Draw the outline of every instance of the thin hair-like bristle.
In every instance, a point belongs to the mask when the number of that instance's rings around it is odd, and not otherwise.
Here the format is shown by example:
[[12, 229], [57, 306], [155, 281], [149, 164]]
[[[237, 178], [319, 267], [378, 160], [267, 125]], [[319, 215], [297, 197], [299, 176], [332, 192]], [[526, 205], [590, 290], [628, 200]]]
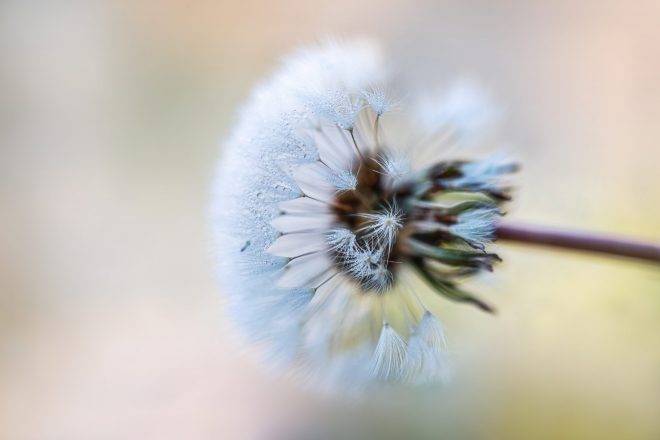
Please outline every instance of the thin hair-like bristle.
[[379, 339], [370, 364], [370, 370], [372, 377], [379, 381], [391, 382], [399, 380], [403, 371], [402, 367], [405, 358], [406, 348], [406, 344], [402, 337], [393, 329], [389, 323], [385, 322], [382, 327]]

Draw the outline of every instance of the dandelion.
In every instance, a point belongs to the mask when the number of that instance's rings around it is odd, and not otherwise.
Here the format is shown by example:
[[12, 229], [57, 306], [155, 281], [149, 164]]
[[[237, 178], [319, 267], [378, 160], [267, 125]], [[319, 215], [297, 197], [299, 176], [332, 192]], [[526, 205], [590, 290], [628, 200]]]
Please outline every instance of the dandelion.
[[[431, 294], [492, 311], [492, 307], [460, 286], [461, 278], [492, 269], [501, 259], [487, 249], [496, 235], [502, 205], [511, 198], [506, 178], [517, 166], [502, 156], [470, 161], [467, 157], [446, 158], [442, 132], [450, 129], [452, 146], [461, 145], [461, 133], [484, 122], [475, 97], [464, 89], [436, 107], [444, 117], [419, 118], [419, 109], [407, 109], [398, 103], [396, 115], [391, 110], [396, 99], [378, 48], [367, 41], [327, 44], [299, 51], [285, 60], [281, 68], [254, 91], [227, 142], [216, 185], [213, 206], [220, 279], [230, 299], [231, 313], [250, 339], [261, 344], [275, 366], [290, 367], [320, 386], [342, 385], [356, 391], [383, 384], [421, 384], [444, 381], [449, 375], [448, 355], [441, 323], [426, 305]], [[524, 241], [533, 235], [515, 228], [499, 228], [497, 236]], [[413, 139], [396, 138], [402, 133], [420, 133]], [[462, 105], [459, 96], [468, 96], [470, 101]], [[437, 130], [429, 129], [429, 123], [436, 120]], [[475, 141], [471, 132], [467, 144]]]
[[[387, 137], [387, 117], [394, 101], [378, 49], [368, 42], [346, 44], [330, 43], [294, 54], [272, 78], [256, 89], [228, 143], [216, 186], [215, 217], [222, 280], [231, 299], [232, 310], [252, 340], [261, 341], [278, 365], [292, 365], [330, 386], [342, 383], [364, 388], [377, 383], [422, 383], [436, 381], [447, 375], [446, 350], [439, 320], [424, 306], [423, 293], [410, 277], [425, 281], [427, 289], [461, 302], [473, 297], [456, 287], [456, 276], [490, 267], [498, 258], [483, 251], [493, 235], [499, 204], [508, 198], [507, 188], [497, 186], [497, 178], [511, 170], [505, 166], [479, 165], [463, 160], [415, 163], [415, 151], [396, 149]], [[417, 121], [398, 111], [398, 120], [413, 128]], [[450, 193], [459, 196], [450, 205], [440, 200]]]
[[[507, 188], [498, 186], [497, 179], [511, 170], [505, 166], [477, 164], [464, 160], [415, 161], [412, 138], [408, 149], [398, 148], [388, 136], [388, 115], [414, 129], [416, 118], [406, 119], [404, 109], [391, 113], [395, 100], [379, 50], [369, 42], [330, 43], [295, 53], [271, 78], [255, 90], [229, 140], [219, 172], [214, 205], [221, 279], [230, 298], [233, 311], [251, 339], [262, 342], [277, 365], [292, 365], [325, 386], [341, 384], [362, 388], [384, 383], [424, 383], [442, 380], [448, 369], [444, 336], [438, 318], [428, 310], [422, 298], [430, 291], [462, 302], [473, 297], [456, 287], [456, 276], [490, 267], [498, 258], [483, 251], [493, 235], [499, 205], [509, 197]], [[451, 193], [457, 197], [449, 204], [440, 200]]]

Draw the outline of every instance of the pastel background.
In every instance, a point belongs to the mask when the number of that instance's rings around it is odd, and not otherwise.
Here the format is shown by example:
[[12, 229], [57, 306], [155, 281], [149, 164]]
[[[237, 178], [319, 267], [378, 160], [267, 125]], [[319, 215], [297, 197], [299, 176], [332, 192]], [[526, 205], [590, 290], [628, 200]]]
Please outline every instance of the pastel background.
[[[230, 130], [234, 113], [257, 80], [270, 71], [283, 53], [327, 35], [377, 37], [411, 83], [432, 88], [464, 75], [482, 83], [502, 109], [501, 137], [523, 164], [510, 219], [660, 238], [660, 8], [659, 2], [555, 1], [306, 1], [5, 0], [0, 3], [0, 439], [277, 439], [327, 423], [338, 406], [264, 374], [254, 357], [236, 346], [214, 279], [207, 219], [209, 185], [222, 138]], [[466, 306], [444, 303], [440, 312], [453, 349], [461, 354], [460, 373], [453, 387], [407, 417], [408, 408], [389, 409], [406, 421], [363, 417], [364, 426], [407, 439], [428, 431], [440, 438], [529, 439], [660, 439], [660, 270], [648, 264], [502, 245], [498, 250], [505, 261], [495, 273], [478, 281], [478, 289], [500, 311], [494, 318]]]

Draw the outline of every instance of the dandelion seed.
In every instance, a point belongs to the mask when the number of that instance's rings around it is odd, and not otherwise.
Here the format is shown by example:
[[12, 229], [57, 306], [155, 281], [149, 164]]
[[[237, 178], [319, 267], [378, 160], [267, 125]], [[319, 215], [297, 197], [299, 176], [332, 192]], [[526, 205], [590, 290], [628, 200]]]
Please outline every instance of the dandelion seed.
[[449, 228], [451, 232], [477, 247], [482, 248], [493, 240], [495, 233], [495, 226], [501, 214], [499, 210], [495, 208], [476, 208], [478, 209], [469, 210], [463, 213], [459, 214], [457, 223], [453, 225]]
[[392, 109], [394, 105], [391, 96], [386, 93], [382, 88], [374, 87], [366, 89], [362, 92], [362, 96], [366, 103], [376, 114], [376, 115], [381, 116]]
[[329, 180], [332, 185], [340, 192], [355, 190], [357, 186], [357, 178], [353, 172], [349, 171], [341, 171], [332, 174]]
[[403, 226], [403, 214], [394, 206], [380, 212], [372, 213], [364, 213], [358, 214], [367, 221], [367, 224], [357, 231], [363, 233], [365, 238], [371, 239], [375, 242], [387, 249], [391, 249], [394, 244], [398, 232]]
[[384, 173], [393, 179], [396, 180], [400, 179], [409, 175], [411, 171], [411, 164], [410, 159], [400, 154], [386, 154], [388, 155], [383, 155], [377, 160], [380, 167]]
[[380, 381], [398, 381], [402, 376], [406, 349], [406, 343], [396, 331], [386, 322], [383, 325], [380, 336], [373, 355], [370, 368], [372, 377]]
[[428, 383], [447, 382], [450, 372], [448, 367], [446, 345], [443, 331], [439, 321], [434, 315], [426, 311], [418, 325], [409, 338], [404, 361], [404, 376], [406, 381], [419, 385]]
[[338, 228], [329, 231], [327, 235], [327, 241], [330, 246], [330, 249], [347, 253], [349, 249], [353, 249], [356, 241], [356, 237], [354, 233], [348, 229], [342, 228]]

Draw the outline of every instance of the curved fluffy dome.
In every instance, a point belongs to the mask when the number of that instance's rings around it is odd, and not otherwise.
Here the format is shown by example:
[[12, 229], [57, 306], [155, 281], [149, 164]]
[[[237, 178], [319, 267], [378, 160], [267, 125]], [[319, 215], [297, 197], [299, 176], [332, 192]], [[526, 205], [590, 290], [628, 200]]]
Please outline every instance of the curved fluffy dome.
[[[416, 126], [399, 113], [387, 119], [394, 106], [386, 67], [377, 46], [365, 40], [348, 43], [328, 42], [316, 48], [302, 50], [286, 59], [272, 77], [257, 87], [242, 110], [236, 126], [226, 143], [213, 195], [213, 216], [220, 281], [230, 300], [230, 313], [250, 340], [261, 343], [271, 365], [291, 368], [321, 385], [345, 385], [354, 389], [385, 382], [427, 383], [445, 379], [447, 373], [444, 335], [439, 321], [426, 307], [424, 297], [432, 288], [451, 299], [479, 302], [454, 286], [453, 277], [489, 267], [497, 258], [483, 250], [491, 239], [500, 201], [506, 199], [498, 178], [512, 169], [509, 163], [498, 160], [438, 162], [444, 151], [442, 143], [460, 143], [460, 133], [471, 124], [460, 117], [483, 113], [460, 107], [458, 98]], [[449, 205], [439, 202], [438, 197], [450, 191], [475, 195]], [[402, 143], [399, 139], [414, 131], [424, 140]], [[426, 280], [427, 292], [420, 288], [420, 280]]]

